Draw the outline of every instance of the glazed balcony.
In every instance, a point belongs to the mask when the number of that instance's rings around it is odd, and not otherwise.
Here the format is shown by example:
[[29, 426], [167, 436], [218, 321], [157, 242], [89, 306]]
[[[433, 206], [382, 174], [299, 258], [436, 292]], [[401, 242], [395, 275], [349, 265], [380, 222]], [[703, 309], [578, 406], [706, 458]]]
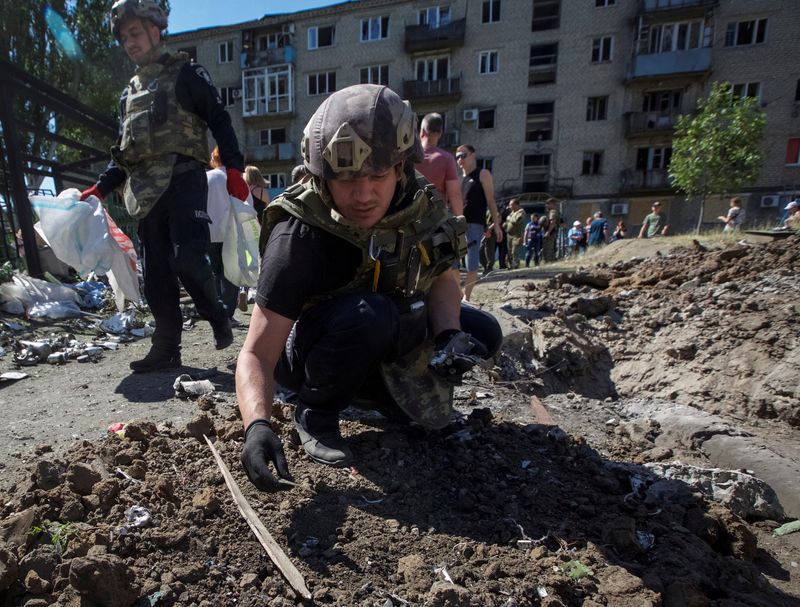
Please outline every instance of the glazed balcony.
[[410, 25], [405, 28], [404, 50], [408, 53], [424, 52], [464, 46], [466, 26], [466, 19], [461, 19], [436, 27], [431, 27], [427, 25]]
[[628, 80], [643, 78], [652, 78], [674, 76], [696, 75], [700, 76], [708, 74], [711, 70], [712, 58], [712, 47], [705, 47], [678, 51], [635, 55]]

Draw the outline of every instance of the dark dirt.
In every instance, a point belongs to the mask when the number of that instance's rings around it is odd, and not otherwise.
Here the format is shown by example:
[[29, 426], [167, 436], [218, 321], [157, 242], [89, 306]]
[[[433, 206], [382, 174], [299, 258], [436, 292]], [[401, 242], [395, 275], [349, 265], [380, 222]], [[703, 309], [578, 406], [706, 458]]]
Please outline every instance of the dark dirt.
[[[711, 348], [721, 339], [737, 339], [753, 353], [752, 380], [770, 387], [765, 369], [796, 353], [797, 317], [784, 316], [760, 329], [735, 328], [735, 336], [718, 325], [705, 325], [721, 311], [749, 314], [748, 302], [787, 297], [785, 306], [798, 304], [792, 275], [782, 273], [799, 242], [785, 251], [768, 244], [748, 252], [770, 262], [751, 280], [739, 280], [748, 261], [743, 254], [725, 262], [711, 274], [689, 275], [705, 261], [696, 250], [677, 251], [670, 259], [630, 262], [591, 271], [600, 284], [575, 286], [566, 275], [545, 284], [510, 278], [506, 306], [531, 329], [511, 336], [496, 364], [474, 374], [458, 392], [453, 424], [436, 434], [391, 423], [379, 416], [349, 409], [342, 426], [358, 457], [353, 469], [331, 469], [305, 459], [285, 404], [278, 405], [276, 428], [284, 439], [290, 468], [300, 487], [275, 494], [258, 493], [239, 470], [242, 431], [233, 399], [233, 379], [226, 365], [213, 377], [218, 395], [188, 402], [171, 397], [172, 375], [150, 376], [160, 398], [154, 399], [145, 382], [128, 392], [167, 411], [127, 425], [125, 440], [114, 434], [52, 450], [39, 439], [26, 441], [27, 468], [5, 462], [15, 472], [2, 497], [0, 512], [0, 605], [95, 607], [257, 605], [286, 606], [302, 604], [270, 561], [240, 515], [201, 434], [210, 434], [255, 511], [302, 573], [317, 605], [482, 607], [547, 606], [800, 606], [797, 562], [800, 558], [800, 534], [772, 538], [778, 520], [745, 520], [677, 481], [673, 494], [648, 492], [651, 479], [641, 465], [652, 446], [632, 440], [599, 422], [630, 396], [667, 396], [674, 390], [658, 356], [674, 358], [671, 372], [699, 373], [697, 364], [727, 355], [731, 348]], [[777, 423], [787, 436], [796, 436], [797, 402], [780, 386], [768, 389], [770, 408], [734, 395], [710, 381], [691, 395], [693, 405], [725, 412], [739, 398], [741, 419]], [[651, 339], [672, 338], [696, 326], [715, 334], [691, 359], [646, 349]], [[112, 385], [125, 377], [124, 367], [144, 346], [136, 343], [81, 371]], [[54, 392], [45, 366], [28, 385], [30, 408]], [[544, 425], [527, 403], [531, 394], [540, 394], [562, 428]], [[616, 373], [639, 356], [643, 371], [636, 391]], [[681, 285], [698, 277], [710, 296], [685, 302]], [[150, 512], [150, 523], [137, 528], [125, 514], [134, 505]], [[795, 342], [774, 342], [762, 348], [755, 334], [774, 329], [780, 341], [793, 331]], [[701, 309], [696, 320], [670, 319], [694, 302]], [[98, 437], [111, 415], [98, 406], [93, 433]], [[578, 305], [607, 307], [567, 312], [574, 299], [612, 298]], [[774, 275], [789, 278], [758, 284], [745, 301], [731, 298]], [[129, 420], [130, 402], [119, 392], [112, 398]], [[202, 353], [191, 361], [199, 370], [215, 357]], [[663, 278], [665, 263], [682, 271]], [[653, 306], [667, 299], [678, 311]], [[716, 283], [721, 269], [734, 278]], [[631, 484], [631, 477], [647, 479], [645, 485]], [[624, 340], [606, 339], [616, 331]]]

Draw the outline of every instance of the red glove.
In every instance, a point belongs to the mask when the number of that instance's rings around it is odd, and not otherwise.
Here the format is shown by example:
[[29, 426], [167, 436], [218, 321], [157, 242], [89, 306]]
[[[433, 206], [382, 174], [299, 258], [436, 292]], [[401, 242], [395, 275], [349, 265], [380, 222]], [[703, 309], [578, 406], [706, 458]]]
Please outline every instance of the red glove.
[[242, 173], [236, 169], [228, 168], [226, 169], [227, 179], [227, 190], [230, 195], [242, 201], [246, 201], [250, 192], [248, 187], [242, 177]]
[[102, 203], [104, 200], [104, 196], [100, 192], [96, 185], [94, 185], [88, 189], [83, 191], [80, 196], [80, 201], [84, 201], [90, 196], [94, 196], [98, 198]]

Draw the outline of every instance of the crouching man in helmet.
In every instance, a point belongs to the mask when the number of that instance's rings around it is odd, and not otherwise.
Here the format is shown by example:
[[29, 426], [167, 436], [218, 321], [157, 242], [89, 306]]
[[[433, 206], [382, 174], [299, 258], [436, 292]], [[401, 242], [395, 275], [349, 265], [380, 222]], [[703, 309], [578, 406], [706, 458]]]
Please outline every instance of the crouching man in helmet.
[[412, 167], [423, 158], [415, 116], [409, 104], [386, 86], [356, 85], [334, 93], [323, 102], [305, 128], [301, 149], [309, 174], [273, 202], [266, 210], [262, 231], [262, 265], [252, 322], [236, 368], [237, 397], [245, 428], [245, 444], [241, 459], [249, 479], [261, 490], [274, 490], [279, 484], [268, 465], [271, 461], [281, 478], [289, 475], [280, 438], [271, 430], [270, 419], [276, 381], [298, 395], [293, 419], [307, 456], [320, 463], [342, 467], [354, 458], [339, 429], [339, 413], [352, 403], [432, 428], [441, 428], [449, 422], [454, 384], [481, 359], [495, 355], [503, 340], [497, 321], [489, 314], [461, 304], [460, 286], [450, 267], [466, 250], [464, 217], [450, 217], [435, 190]]
[[82, 193], [81, 200], [93, 195], [101, 199], [123, 184], [124, 201], [130, 215], [139, 220], [138, 233], [143, 252], [144, 293], [156, 323], [150, 351], [143, 359], [130, 363], [134, 372], [156, 371], [181, 366], [180, 349], [182, 322], [179, 279], [193, 299], [199, 315], [211, 323], [216, 349], [228, 347], [234, 340], [227, 314], [219, 298], [207, 253], [210, 241], [205, 165], [209, 156], [206, 132], [210, 129], [218, 145], [223, 163], [227, 170], [227, 190], [233, 196], [245, 201], [249, 191], [241, 176], [243, 159], [230, 118], [206, 70], [191, 63], [188, 54], [167, 52], [160, 34], [167, 26], [167, 16], [153, 0], [116, 0], [110, 10], [111, 32], [138, 68], [119, 99], [120, 137], [111, 151], [112, 160], [95, 185]]

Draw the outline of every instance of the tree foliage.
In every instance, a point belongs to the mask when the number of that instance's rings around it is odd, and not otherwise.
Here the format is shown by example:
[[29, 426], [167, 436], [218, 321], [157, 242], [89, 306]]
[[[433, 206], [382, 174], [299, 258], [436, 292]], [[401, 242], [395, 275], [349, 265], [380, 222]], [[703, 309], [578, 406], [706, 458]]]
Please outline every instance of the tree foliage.
[[762, 145], [765, 117], [754, 98], [736, 96], [728, 82], [715, 82], [707, 99], [699, 99], [697, 115], [681, 115], [677, 124], [669, 173], [674, 186], [689, 197], [700, 197], [700, 217], [698, 223], [698, 231], [702, 222], [705, 201], [708, 196], [735, 192], [758, 178], [764, 155]]
[[[0, 4], [0, 21], [3, 25], [4, 35], [0, 37], [0, 54], [13, 64], [101, 113], [111, 116], [116, 115], [116, 106], [121, 91], [133, 70], [133, 66], [111, 35], [109, 21], [110, 0], [3, 0]], [[14, 107], [15, 115], [25, 122], [66, 135], [90, 145], [96, 145], [94, 135], [84, 128], [69, 122], [37, 104], [16, 97]], [[80, 48], [80, 57], [70, 58], [53, 27], [48, 27], [46, 12], [48, 7], [57, 13]], [[48, 142], [30, 133], [20, 133], [23, 152], [39, 158], [51, 156]], [[59, 146], [54, 158], [65, 163], [76, 158], [76, 151]], [[168, 11], [169, 1], [160, 0], [160, 4]]]

